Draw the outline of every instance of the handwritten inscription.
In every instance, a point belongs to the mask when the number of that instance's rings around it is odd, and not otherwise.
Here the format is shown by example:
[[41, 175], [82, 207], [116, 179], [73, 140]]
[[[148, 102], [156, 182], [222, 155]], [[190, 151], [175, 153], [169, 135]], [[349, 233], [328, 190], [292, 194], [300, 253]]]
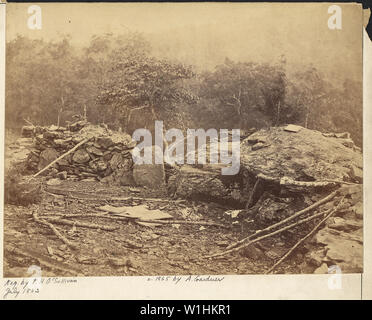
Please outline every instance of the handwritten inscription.
[[4, 282], [3, 289], [3, 299], [16, 299], [24, 295], [35, 295], [39, 294], [44, 286], [51, 285], [62, 285], [74, 283], [77, 283], [77, 279], [51, 277], [49, 278], [26, 278], [14, 280], [9, 279]]
[[223, 281], [225, 277], [221, 276], [210, 276], [212, 275], [203, 276], [197, 275], [193, 276], [189, 275], [191, 276], [159, 276], [147, 277], [147, 281], [160, 282], [167, 282], [177, 284], [181, 283], [194, 282], [221, 282]]

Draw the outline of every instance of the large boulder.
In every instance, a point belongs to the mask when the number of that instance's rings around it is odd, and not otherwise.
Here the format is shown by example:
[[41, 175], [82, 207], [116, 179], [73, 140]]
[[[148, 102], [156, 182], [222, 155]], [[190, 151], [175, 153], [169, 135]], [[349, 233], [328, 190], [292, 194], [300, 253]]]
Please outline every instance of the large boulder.
[[180, 168], [177, 174], [171, 176], [168, 181], [168, 187], [169, 193], [175, 197], [197, 200], [213, 201], [218, 202], [229, 203], [230, 205], [239, 207], [246, 199], [242, 194], [243, 192], [242, 187], [239, 183], [239, 176], [225, 176], [221, 175], [221, 167], [216, 166], [216, 167], [209, 166], [202, 169], [185, 165]]
[[160, 189], [165, 188], [165, 173], [163, 164], [134, 164], [133, 169], [133, 176], [135, 183], [139, 186], [145, 186], [152, 189]]
[[322, 181], [326, 180], [353, 181], [360, 179], [360, 173], [363, 167], [363, 162], [362, 153], [356, 148], [344, 146], [344, 139], [331, 136], [327, 136], [318, 131], [308, 129], [301, 127], [297, 132], [287, 131], [285, 127], [274, 127], [267, 129], [263, 129], [251, 135], [242, 142], [241, 147], [241, 165], [254, 175], [263, 174], [275, 178], [288, 177], [295, 180], [306, 181]]

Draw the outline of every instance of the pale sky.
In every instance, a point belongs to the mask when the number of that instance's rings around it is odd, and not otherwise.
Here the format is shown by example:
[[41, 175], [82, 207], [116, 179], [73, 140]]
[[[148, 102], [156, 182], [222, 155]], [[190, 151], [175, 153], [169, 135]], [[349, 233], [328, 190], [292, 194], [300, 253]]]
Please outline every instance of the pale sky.
[[57, 3], [39, 4], [42, 10], [42, 30], [28, 30], [27, 25], [27, 9], [30, 4], [20, 4], [12, 3], [7, 5], [7, 41], [19, 34], [34, 38], [43, 38], [47, 40], [57, 40], [61, 34], [70, 34], [72, 43], [81, 46], [86, 45], [93, 34], [115, 33], [123, 33], [129, 30], [143, 32], [151, 42], [156, 55], [179, 59], [196, 65], [201, 68], [211, 68], [228, 57], [233, 60], [275, 62], [281, 55], [285, 55], [289, 66], [311, 63], [336, 81], [342, 81], [346, 76], [362, 80], [362, 37], [363, 15], [361, 6], [353, 4], [340, 4], [342, 11], [342, 30], [330, 30], [327, 25], [329, 4], [307, 3], [292, 4], [236, 3], [225, 4], [213, 3], [202, 4], [192, 3], [173, 4], [167, 3], [135, 3], [129, 4], [109, 3]]

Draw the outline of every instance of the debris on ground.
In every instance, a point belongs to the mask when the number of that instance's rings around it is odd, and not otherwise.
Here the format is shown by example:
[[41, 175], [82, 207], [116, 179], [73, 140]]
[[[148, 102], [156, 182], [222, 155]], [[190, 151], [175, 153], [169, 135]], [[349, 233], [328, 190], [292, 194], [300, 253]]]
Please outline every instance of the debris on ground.
[[93, 125], [82, 120], [65, 128], [54, 126], [45, 127], [29, 126], [22, 128], [22, 138], [6, 148], [5, 211], [5, 255], [4, 272], [6, 276], [24, 276], [25, 266], [38, 262], [51, 275], [98, 275], [201, 274], [251, 274], [268, 272], [287, 273], [327, 273], [330, 266], [337, 265], [344, 272], [363, 272], [363, 164], [361, 150], [354, 145], [347, 133], [323, 133], [294, 125], [258, 130], [243, 138], [240, 143], [241, 165], [239, 174], [232, 176], [222, 176], [220, 165], [202, 164], [177, 166], [163, 165], [134, 166], [131, 151], [134, 147], [130, 135], [109, 130], [104, 126]]

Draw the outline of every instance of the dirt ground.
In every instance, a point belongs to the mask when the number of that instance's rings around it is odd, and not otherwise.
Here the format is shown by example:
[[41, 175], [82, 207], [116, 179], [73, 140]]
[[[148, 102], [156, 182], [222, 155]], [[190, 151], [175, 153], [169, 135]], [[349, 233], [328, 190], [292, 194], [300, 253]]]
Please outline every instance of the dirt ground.
[[[85, 196], [78, 199], [69, 196], [53, 195], [44, 191], [41, 204], [35, 204], [28, 207], [6, 205], [4, 215], [4, 277], [25, 277], [31, 265], [41, 266], [43, 276], [130, 276], [175, 275], [261, 274], [271, 267], [289, 248], [278, 238], [274, 238], [239, 253], [233, 253], [219, 258], [207, 259], [202, 257], [222, 251], [225, 247], [247, 235], [250, 226], [224, 213], [230, 209], [218, 204], [181, 200], [175, 201], [166, 199], [162, 201], [143, 200], [139, 198], [153, 198], [157, 196], [144, 189], [125, 187], [109, 187], [98, 182], [82, 181], [64, 181], [61, 185], [55, 186], [64, 190], [70, 190]], [[109, 220], [93, 217], [78, 217], [71, 220], [119, 227], [113, 231], [109, 231], [72, 226], [58, 225], [58, 229], [63, 235], [77, 246], [76, 250], [70, 248], [54, 235], [49, 228], [34, 221], [32, 214], [37, 211], [38, 215], [73, 214], [99, 213], [98, 207], [109, 204], [115, 206], [132, 206], [146, 203], [149, 209], [159, 209], [170, 214], [177, 220], [209, 221], [224, 224], [226, 228], [193, 224], [162, 225], [154, 227], [142, 226], [130, 220]], [[310, 272], [298, 266], [302, 261], [301, 253], [296, 253], [276, 270], [280, 273], [297, 273]], [[110, 201], [106, 199], [114, 196], [133, 197], [123, 201]]]

